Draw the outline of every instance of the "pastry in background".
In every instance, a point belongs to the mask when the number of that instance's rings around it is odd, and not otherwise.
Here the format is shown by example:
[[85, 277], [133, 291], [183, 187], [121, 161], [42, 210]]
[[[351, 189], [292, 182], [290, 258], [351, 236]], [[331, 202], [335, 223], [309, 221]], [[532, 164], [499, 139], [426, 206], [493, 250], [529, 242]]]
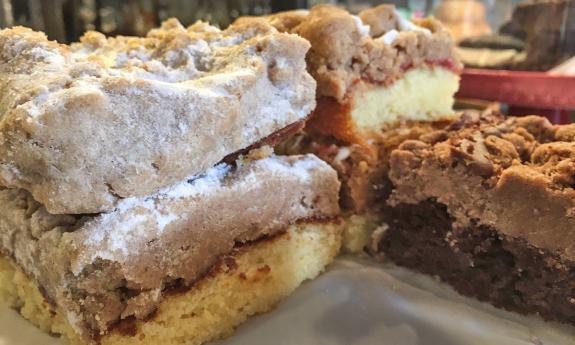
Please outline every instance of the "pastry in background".
[[440, 3], [435, 12], [436, 17], [453, 36], [456, 42], [467, 38], [476, 37], [487, 35], [492, 33], [491, 27], [487, 21], [486, 15], [487, 11], [484, 4], [477, 0], [445, 0]]
[[552, 1], [524, 1], [515, 6], [510, 20], [502, 25], [499, 34], [462, 39], [459, 43], [458, 51], [464, 64], [469, 67], [501, 69], [547, 71], [575, 55], [575, 21], [570, 19], [575, 13], [575, 0], [554, 0]]
[[535, 1], [526, 1], [518, 4], [512, 15], [511, 24], [507, 25], [508, 28], [516, 27], [516, 35], [524, 36], [527, 46], [526, 50], [527, 58], [517, 67], [521, 69], [547, 71], [571, 57], [575, 55], [575, 19], [575, 0], [539, 0]]
[[466, 67], [496, 69], [512, 69], [524, 62], [526, 57], [525, 48], [525, 43], [517, 38], [511, 36], [498, 34], [464, 39], [458, 43], [457, 51], [461, 60]]

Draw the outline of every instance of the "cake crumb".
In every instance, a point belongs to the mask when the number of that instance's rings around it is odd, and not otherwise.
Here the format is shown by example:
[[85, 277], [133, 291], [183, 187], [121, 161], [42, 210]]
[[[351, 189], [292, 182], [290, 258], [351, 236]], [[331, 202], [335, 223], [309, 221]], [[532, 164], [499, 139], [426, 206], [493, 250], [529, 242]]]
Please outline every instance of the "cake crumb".
[[379, 251], [379, 245], [389, 227], [389, 225], [385, 223], [382, 224], [375, 229], [371, 235], [371, 240], [370, 247], [369, 249], [374, 253]]

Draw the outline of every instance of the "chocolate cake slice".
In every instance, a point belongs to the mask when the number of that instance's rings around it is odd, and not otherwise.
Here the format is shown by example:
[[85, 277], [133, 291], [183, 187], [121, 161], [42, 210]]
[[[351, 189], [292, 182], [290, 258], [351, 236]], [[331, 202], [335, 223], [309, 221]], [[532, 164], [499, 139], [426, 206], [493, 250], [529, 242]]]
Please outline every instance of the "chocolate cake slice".
[[575, 11], [575, 0], [529, 0], [516, 4], [510, 22], [505, 25], [504, 29], [514, 35], [524, 38], [526, 42], [526, 60], [514, 67], [521, 69], [547, 71], [572, 57], [575, 53], [575, 22], [573, 18]]
[[386, 212], [387, 226], [377, 244], [378, 252], [395, 263], [438, 277], [463, 294], [489, 302], [498, 307], [525, 314], [537, 314], [546, 319], [575, 325], [575, 167], [575, 125], [553, 126], [544, 117], [506, 118], [496, 114], [466, 113], [461, 120], [442, 130], [403, 143], [391, 155], [389, 176], [394, 186]]

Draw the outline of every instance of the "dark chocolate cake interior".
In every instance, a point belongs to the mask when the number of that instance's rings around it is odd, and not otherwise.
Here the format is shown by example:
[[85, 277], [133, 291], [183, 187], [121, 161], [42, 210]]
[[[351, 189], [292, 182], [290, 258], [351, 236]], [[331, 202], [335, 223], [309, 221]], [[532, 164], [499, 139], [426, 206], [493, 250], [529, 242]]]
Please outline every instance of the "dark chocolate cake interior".
[[495, 306], [523, 314], [539, 314], [543, 319], [563, 322], [575, 325], [575, 298], [574, 300], [575, 263], [564, 261], [550, 252], [532, 247], [524, 241], [505, 237], [490, 227], [477, 225], [454, 231], [451, 218], [445, 206], [433, 200], [429, 200], [415, 205], [401, 204], [387, 211], [388, 229], [379, 244], [379, 249], [389, 258], [397, 264], [434, 276], [451, 285], [461, 294], [491, 303]]

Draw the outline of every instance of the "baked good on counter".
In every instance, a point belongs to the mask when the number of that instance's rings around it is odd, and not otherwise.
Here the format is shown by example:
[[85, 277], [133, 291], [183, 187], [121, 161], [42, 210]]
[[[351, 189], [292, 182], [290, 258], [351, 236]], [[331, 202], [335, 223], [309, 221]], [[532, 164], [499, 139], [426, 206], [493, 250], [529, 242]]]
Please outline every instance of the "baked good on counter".
[[571, 232], [574, 206], [575, 126], [554, 126], [541, 117], [507, 118], [492, 112], [454, 112], [453, 105], [461, 68], [451, 37], [435, 19], [407, 22], [388, 4], [353, 14], [329, 4], [257, 18], [244, 17], [223, 31], [199, 22], [186, 29], [172, 19], [143, 38], [109, 38], [89, 32], [81, 43], [65, 46], [47, 41], [43, 35], [21, 27], [0, 31], [0, 70], [2, 74], [0, 104], [0, 299], [44, 331], [62, 336], [74, 345], [199, 344], [230, 335], [235, 327], [252, 315], [269, 310], [305, 280], [315, 278], [341, 250], [390, 261], [441, 278], [462, 293], [513, 311], [575, 325], [575, 239]]
[[236, 167], [222, 163], [203, 174], [144, 198], [125, 198], [114, 211], [97, 215], [52, 215], [24, 189], [0, 189], [0, 298], [46, 332], [63, 335], [71, 344], [198, 344], [229, 335], [235, 327], [249, 316], [269, 310], [303, 281], [317, 276], [339, 251], [341, 239], [340, 226], [336, 218], [339, 212], [338, 199], [339, 184], [336, 172], [325, 163], [314, 156], [270, 157], [238, 162]]
[[440, 278], [461, 293], [509, 310], [524, 314], [537, 314], [546, 319], [575, 325], [575, 219], [573, 213], [575, 209], [575, 125], [552, 126], [544, 117], [505, 118], [494, 113], [467, 112], [461, 119], [445, 129], [424, 135], [418, 140], [405, 141], [391, 154], [389, 175], [394, 189], [387, 203], [385, 228], [374, 247], [387, 259], [399, 264]]
[[234, 328], [250, 316], [271, 309], [303, 281], [317, 276], [339, 251], [341, 240], [338, 197], [340, 186], [335, 170], [313, 155], [277, 157], [268, 146], [285, 139], [299, 129], [315, 105], [315, 81], [306, 71], [305, 55], [310, 43], [295, 35], [280, 33], [270, 25], [236, 25], [223, 31], [200, 22], [188, 28], [171, 19], [143, 38], [128, 37], [108, 38], [93, 32], [87, 33], [80, 43], [67, 46], [48, 41], [43, 34], [19, 27], [0, 31], [0, 66], [2, 95], [0, 99], [0, 302], [6, 303], [47, 333], [60, 335], [71, 344], [199, 344], [230, 335]]
[[101, 33], [89, 32], [78, 43], [67, 46], [47, 40], [45, 34], [20, 27], [0, 31], [0, 119], [0, 185], [27, 190], [52, 213], [95, 213], [113, 210], [122, 198], [145, 196], [211, 167], [227, 156], [248, 147], [289, 126], [302, 122], [315, 106], [315, 82], [306, 71], [304, 58], [310, 43], [299, 37], [278, 32], [270, 25], [234, 26], [222, 31], [210, 25], [199, 23], [186, 28], [173, 18], [143, 38], [131, 37], [106, 38]]

